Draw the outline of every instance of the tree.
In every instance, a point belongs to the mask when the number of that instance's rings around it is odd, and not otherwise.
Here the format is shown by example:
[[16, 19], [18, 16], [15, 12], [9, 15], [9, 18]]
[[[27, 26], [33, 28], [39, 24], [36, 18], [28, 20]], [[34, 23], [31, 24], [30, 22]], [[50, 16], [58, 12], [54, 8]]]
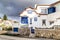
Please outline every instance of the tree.
[[4, 14], [3, 19], [3, 20], [7, 20], [7, 18], [6, 14]]

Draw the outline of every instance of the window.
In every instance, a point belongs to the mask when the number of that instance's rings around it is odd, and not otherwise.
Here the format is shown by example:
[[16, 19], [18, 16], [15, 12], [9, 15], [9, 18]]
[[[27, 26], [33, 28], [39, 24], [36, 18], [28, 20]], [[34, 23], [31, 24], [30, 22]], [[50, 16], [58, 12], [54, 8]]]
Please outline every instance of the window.
[[28, 17], [21, 17], [21, 23], [26, 24], [28, 24]]
[[42, 25], [46, 25], [46, 20], [42, 20]]
[[32, 24], [32, 18], [30, 18], [30, 24]]
[[30, 15], [33, 11], [31, 10], [27, 10], [27, 11]]
[[15, 32], [18, 32], [18, 28], [13, 28], [14, 33]]
[[41, 13], [43, 13], [43, 14], [48, 12], [46, 10], [48, 9], [41, 9]]
[[49, 8], [48, 9], [48, 14], [56, 12], [56, 7], [51, 7]]
[[34, 17], [34, 21], [37, 21], [37, 17]]
[[52, 21], [51, 20], [50, 25], [54, 23], [54, 21]]

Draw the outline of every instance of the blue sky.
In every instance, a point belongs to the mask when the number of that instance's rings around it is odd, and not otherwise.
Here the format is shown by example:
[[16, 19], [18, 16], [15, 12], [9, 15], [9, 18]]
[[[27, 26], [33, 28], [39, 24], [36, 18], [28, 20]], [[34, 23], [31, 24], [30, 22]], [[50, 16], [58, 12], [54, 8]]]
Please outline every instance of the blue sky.
[[34, 7], [35, 4], [50, 4], [55, 2], [59, 0], [0, 0], [0, 17], [2, 17], [5, 13], [7, 15], [9, 19], [18, 20], [19, 20], [19, 13], [20, 13], [26, 8], [30, 6]]

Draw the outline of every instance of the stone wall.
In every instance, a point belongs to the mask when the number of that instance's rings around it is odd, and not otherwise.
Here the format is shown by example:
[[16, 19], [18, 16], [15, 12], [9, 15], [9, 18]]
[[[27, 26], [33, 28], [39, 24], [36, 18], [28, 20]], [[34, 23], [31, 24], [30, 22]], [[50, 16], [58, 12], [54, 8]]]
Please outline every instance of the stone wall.
[[22, 36], [29, 36], [30, 32], [30, 30], [27, 26], [26, 28], [20, 28], [19, 30], [19, 34]]
[[49, 38], [53, 38], [60, 39], [60, 29], [56, 28], [58, 29], [35, 29], [35, 37], [40, 37]]

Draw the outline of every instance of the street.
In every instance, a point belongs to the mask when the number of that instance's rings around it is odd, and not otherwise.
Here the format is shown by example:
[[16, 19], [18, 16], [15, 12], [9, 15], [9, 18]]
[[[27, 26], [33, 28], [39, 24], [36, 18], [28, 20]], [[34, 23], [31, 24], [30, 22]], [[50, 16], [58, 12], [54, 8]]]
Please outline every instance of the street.
[[0, 40], [52, 40], [54, 39], [49, 39], [37, 38], [33, 39], [35, 38], [27, 38], [15, 37], [12, 36], [0, 35]]

